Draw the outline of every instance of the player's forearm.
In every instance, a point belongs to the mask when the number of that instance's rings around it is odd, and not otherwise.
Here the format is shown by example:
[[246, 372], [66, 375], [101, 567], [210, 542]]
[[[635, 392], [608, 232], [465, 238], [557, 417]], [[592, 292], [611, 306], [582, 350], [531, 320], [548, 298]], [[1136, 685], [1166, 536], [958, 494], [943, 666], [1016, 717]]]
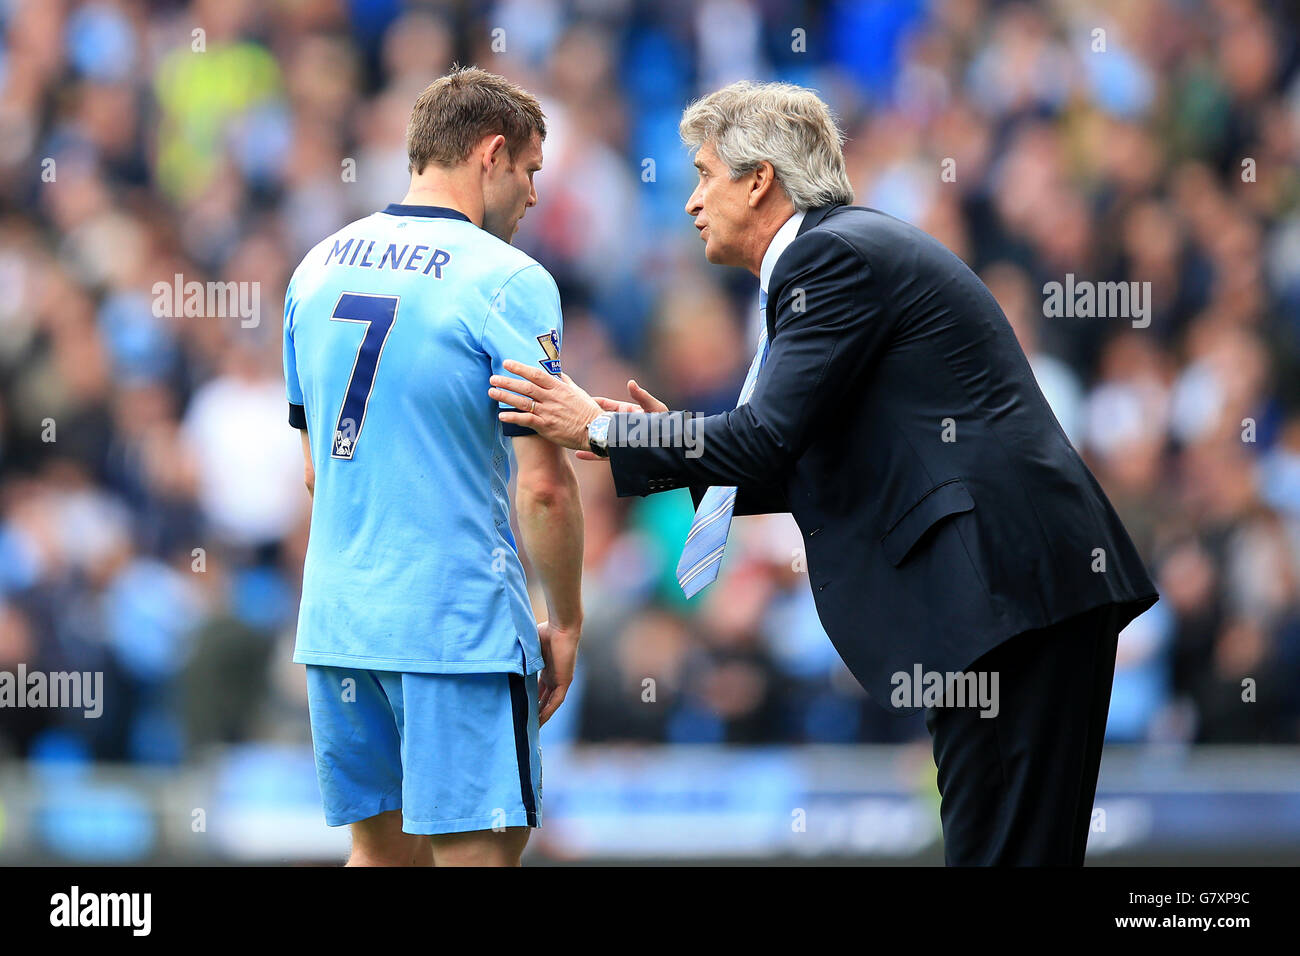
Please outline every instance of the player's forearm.
[[576, 477], [570, 467], [563, 479], [536, 486], [522, 486], [518, 489], [516, 506], [522, 542], [531, 564], [541, 580], [551, 622], [563, 627], [580, 626], [582, 619], [581, 584], [584, 538], [583, 516]]
[[304, 483], [309, 493], [309, 497], [314, 500], [315, 473], [311, 451], [309, 435], [307, 429], [303, 428], [300, 432], [300, 436], [304, 463]]

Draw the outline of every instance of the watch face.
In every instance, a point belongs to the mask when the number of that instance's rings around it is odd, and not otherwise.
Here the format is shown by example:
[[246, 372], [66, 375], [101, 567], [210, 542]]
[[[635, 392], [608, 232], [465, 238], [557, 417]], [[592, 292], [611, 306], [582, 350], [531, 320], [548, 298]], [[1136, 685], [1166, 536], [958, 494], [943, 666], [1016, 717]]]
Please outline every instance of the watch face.
[[607, 415], [601, 415], [588, 425], [589, 446], [593, 452], [607, 458], [607, 437], [611, 418]]

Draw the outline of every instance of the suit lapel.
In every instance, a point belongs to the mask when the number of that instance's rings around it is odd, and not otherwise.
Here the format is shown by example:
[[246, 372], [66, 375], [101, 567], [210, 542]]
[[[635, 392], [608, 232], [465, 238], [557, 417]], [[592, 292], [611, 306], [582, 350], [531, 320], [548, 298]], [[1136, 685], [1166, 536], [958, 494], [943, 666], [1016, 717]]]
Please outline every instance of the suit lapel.
[[[796, 237], [801, 236], [809, 230], [815, 227], [833, 210], [843, 204], [832, 204], [825, 206], [812, 208], [808, 210], [796, 233]], [[769, 340], [774, 333], [774, 327], [775, 317], [773, 311], [775, 300], [770, 297], [765, 312], [765, 317], [767, 325]], [[779, 259], [777, 265], [774, 269], [773, 275], [775, 275], [775, 268], [779, 268]]]

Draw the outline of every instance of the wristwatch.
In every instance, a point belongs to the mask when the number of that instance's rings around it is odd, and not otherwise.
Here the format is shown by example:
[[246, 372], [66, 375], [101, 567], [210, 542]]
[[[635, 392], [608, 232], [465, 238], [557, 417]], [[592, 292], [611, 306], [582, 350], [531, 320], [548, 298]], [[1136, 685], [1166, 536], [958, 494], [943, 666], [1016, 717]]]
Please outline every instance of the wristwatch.
[[595, 454], [601, 457], [608, 458], [608, 432], [612, 417], [611, 413], [605, 412], [599, 415], [588, 424], [587, 429], [590, 450]]

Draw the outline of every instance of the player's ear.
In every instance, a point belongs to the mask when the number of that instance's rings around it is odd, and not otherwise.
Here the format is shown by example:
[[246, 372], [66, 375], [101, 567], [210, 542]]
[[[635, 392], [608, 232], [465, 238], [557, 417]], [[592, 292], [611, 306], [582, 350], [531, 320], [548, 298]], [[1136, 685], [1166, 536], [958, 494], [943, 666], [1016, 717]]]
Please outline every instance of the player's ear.
[[499, 133], [489, 139], [483, 152], [484, 171], [490, 171], [495, 162], [506, 162], [507, 156], [505, 149], [505, 137]]

